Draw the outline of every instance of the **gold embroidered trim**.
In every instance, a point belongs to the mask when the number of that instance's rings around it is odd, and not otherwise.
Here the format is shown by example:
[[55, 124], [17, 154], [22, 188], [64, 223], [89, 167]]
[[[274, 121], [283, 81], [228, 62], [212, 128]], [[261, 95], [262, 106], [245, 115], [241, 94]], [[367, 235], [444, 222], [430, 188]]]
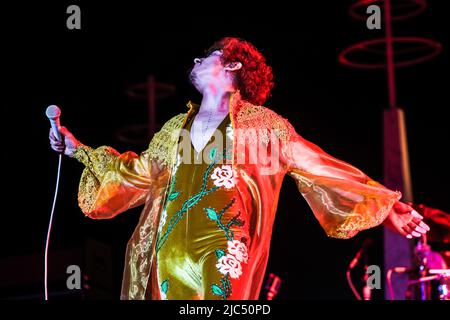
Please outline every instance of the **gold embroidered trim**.
[[78, 193], [78, 202], [81, 209], [85, 215], [89, 215], [91, 212], [95, 203], [95, 199], [99, 190], [104, 176], [109, 170], [114, 161], [119, 154], [115, 149], [105, 146], [100, 147], [94, 150], [93, 148], [80, 144], [74, 152], [73, 157], [85, 165], [86, 168], [83, 170], [80, 181]]
[[392, 207], [398, 200], [401, 196], [397, 191], [393, 197], [394, 198], [389, 199], [389, 203], [386, 205], [381, 207], [373, 216], [369, 218], [365, 217], [364, 213], [360, 213], [356, 216], [351, 219], [346, 220], [343, 224], [336, 229], [336, 235], [332, 237], [345, 239], [350, 238], [357, 234], [360, 231], [375, 227], [381, 224], [387, 217]]
[[167, 166], [171, 167], [173, 163], [175, 158], [176, 146], [178, 141], [180, 130], [184, 122], [187, 113], [182, 113], [178, 115], [173, 117], [168, 121], [164, 125], [159, 132], [154, 135], [150, 143], [147, 151], [144, 151], [148, 154], [150, 159], [157, 159]]
[[250, 103], [243, 101], [236, 116], [239, 129], [257, 129], [259, 138], [262, 142], [267, 144], [270, 139], [270, 134], [273, 132], [277, 138], [285, 142], [291, 138], [294, 128], [289, 124], [288, 120], [284, 118], [268, 108], [261, 106], [255, 106]]

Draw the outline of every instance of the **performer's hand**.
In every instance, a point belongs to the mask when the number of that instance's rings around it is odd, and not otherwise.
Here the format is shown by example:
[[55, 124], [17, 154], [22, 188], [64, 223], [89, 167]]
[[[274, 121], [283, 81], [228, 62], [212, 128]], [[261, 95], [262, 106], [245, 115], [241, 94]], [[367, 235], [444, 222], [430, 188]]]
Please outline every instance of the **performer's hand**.
[[56, 137], [54, 136], [53, 131], [51, 128], [50, 130], [49, 136], [51, 148], [55, 151], [59, 153], [63, 153], [68, 156], [72, 157], [76, 149], [79, 144], [79, 141], [64, 127], [60, 127], [59, 129], [60, 133], [63, 138], [63, 142], [58, 141]]
[[394, 204], [394, 205], [386, 219], [383, 224], [393, 230], [410, 239], [414, 237], [420, 237], [428, 231], [430, 230], [430, 227], [422, 221], [424, 216], [422, 216], [410, 206], [399, 201]]

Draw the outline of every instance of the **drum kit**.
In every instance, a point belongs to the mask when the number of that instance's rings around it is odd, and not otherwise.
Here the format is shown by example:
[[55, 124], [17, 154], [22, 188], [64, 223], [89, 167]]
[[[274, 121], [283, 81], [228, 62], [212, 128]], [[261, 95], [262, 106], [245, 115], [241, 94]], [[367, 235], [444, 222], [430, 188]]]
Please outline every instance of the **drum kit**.
[[406, 297], [407, 300], [450, 300], [450, 237], [450, 214], [440, 210], [422, 205], [409, 204], [424, 217], [424, 222], [430, 226], [431, 230], [420, 238], [415, 245], [414, 249], [412, 269], [408, 271], [409, 276]]

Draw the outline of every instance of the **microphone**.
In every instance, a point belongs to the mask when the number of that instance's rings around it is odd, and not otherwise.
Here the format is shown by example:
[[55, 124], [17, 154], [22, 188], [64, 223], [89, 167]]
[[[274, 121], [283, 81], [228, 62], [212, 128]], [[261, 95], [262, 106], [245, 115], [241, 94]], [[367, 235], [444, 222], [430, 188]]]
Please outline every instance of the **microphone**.
[[[45, 300], [48, 300], [48, 257], [50, 237], [52, 227], [53, 219], [57, 197], [59, 186], [60, 174], [62, 158], [62, 154], [59, 154], [59, 158], [57, 175], [56, 182], [55, 192], [52, 206], [46, 240], [44, 258], [44, 290]], [[54, 136], [60, 141], [62, 141], [61, 135], [59, 131], [60, 123], [59, 119], [61, 114], [61, 111], [59, 107], [55, 105], [50, 105], [46, 110], [46, 115], [49, 119]]]
[[61, 135], [59, 131], [60, 124], [60, 120], [59, 120], [61, 113], [61, 111], [59, 107], [55, 105], [50, 105], [46, 110], [46, 115], [48, 118], [50, 122], [53, 133], [58, 140], [62, 142], [62, 138]]
[[357, 253], [354, 258], [350, 263], [348, 269], [353, 269], [357, 264], [358, 263], [361, 256], [367, 249], [369, 247], [373, 244], [373, 240], [370, 238], [366, 238], [363, 242], [363, 243], [360, 249]]

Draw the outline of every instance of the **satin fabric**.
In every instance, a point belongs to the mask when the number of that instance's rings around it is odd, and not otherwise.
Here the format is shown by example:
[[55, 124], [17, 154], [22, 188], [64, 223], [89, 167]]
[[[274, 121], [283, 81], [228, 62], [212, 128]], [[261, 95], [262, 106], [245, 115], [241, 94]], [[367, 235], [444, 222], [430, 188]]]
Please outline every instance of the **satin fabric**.
[[[231, 150], [226, 148], [231, 144], [226, 133], [231, 125], [228, 115], [217, 128], [217, 134], [212, 137], [201, 151], [195, 150], [189, 134], [185, 135], [186, 148], [179, 148], [177, 164], [174, 168], [170, 189], [161, 217], [156, 244], [156, 257], [152, 272], [156, 272], [159, 278], [151, 284], [152, 299], [245, 299], [247, 294], [242, 289], [242, 284], [247, 282], [249, 278], [246, 266], [252, 257], [248, 257], [247, 247], [251, 242], [250, 233], [253, 208], [244, 206], [235, 187], [236, 178], [227, 160]], [[186, 133], [190, 132], [194, 117], [186, 125]]]
[[[252, 217], [249, 243], [246, 252], [249, 258], [245, 265], [248, 278], [240, 284], [241, 299], [258, 299], [269, 254], [270, 242], [281, 185], [286, 174], [295, 179], [299, 191], [308, 203], [313, 213], [328, 236], [343, 239], [352, 237], [360, 231], [379, 225], [387, 216], [393, 205], [401, 196], [401, 192], [389, 190], [353, 166], [329, 155], [317, 146], [301, 137], [288, 121], [268, 108], [253, 105], [242, 99], [237, 91], [230, 98], [230, 124], [227, 131], [232, 140], [231, 168], [236, 174], [236, 191], [242, 204]], [[126, 259], [122, 288], [121, 299], [148, 299], [152, 297], [151, 288], [157, 277], [152, 267], [155, 257], [157, 237], [163, 209], [167, 202], [178, 153], [179, 134], [198, 109], [197, 105], [188, 102], [188, 114], [180, 114], [169, 120], [151, 141], [148, 149], [139, 155], [132, 152], [121, 154], [109, 147], [91, 148], [81, 144], [73, 156], [86, 166], [82, 174], [78, 197], [80, 207], [86, 216], [95, 219], [111, 218], [132, 207], [144, 204], [140, 220], [127, 246]]]

